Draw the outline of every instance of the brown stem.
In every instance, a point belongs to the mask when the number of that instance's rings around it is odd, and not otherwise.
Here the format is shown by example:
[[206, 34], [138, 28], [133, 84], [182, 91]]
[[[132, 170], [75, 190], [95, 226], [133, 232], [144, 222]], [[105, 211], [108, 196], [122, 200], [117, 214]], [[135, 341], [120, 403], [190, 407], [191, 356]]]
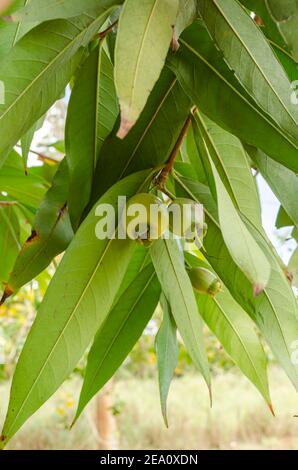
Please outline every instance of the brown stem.
[[172, 169], [175, 162], [176, 157], [178, 153], [184, 138], [188, 130], [191, 123], [192, 118], [192, 114], [190, 114], [187, 118], [185, 122], [177, 140], [173, 148], [169, 158], [166, 164], [162, 170], [161, 171], [157, 178], [157, 185], [161, 188], [159, 189], [164, 189], [167, 180], [170, 174]]
[[[30, 149], [29, 152], [37, 156], [40, 160], [45, 161], [47, 160], [55, 163], [59, 163], [59, 160], [56, 159], [46, 155], [40, 153], [34, 150]], [[17, 144], [16, 146], [17, 148], [21, 148], [21, 145]]]
[[105, 38], [113, 29], [118, 23], [118, 20], [117, 20], [111, 24], [107, 29], [99, 33], [99, 37], [101, 40]]
[[6, 207], [16, 205], [19, 203], [16, 201], [0, 201], [0, 207]]

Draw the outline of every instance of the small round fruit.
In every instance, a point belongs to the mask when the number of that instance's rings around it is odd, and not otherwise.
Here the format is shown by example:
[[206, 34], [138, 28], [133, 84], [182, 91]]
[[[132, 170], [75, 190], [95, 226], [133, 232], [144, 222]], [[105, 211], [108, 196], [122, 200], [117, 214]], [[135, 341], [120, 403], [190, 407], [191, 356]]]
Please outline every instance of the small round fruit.
[[173, 201], [168, 208], [169, 214], [169, 226], [172, 233], [180, 237], [184, 237], [188, 240], [194, 240], [196, 236], [198, 229], [203, 226], [204, 221], [203, 218], [203, 212], [197, 202], [187, 198], [178, 198]]
[[222, 290], [222, 284], [221, 282], [214, 273], [202, 267], [193, 268], [188, 272], [193, 287], [195, 290], [203, 294], [207, 294], [213, 297]]
[[122, 225], [125, 229], [127, 236], [131, 239], [141, 241], [145, 246], [149, 246], [151, 241], [156, 240], [162, 236], [168, 228], [169, 221], [167, 209], [163, 202], [155, 195], [147, 193], [139, 193], [132, 197], [128, 202], [125, 210], [122, 216]]

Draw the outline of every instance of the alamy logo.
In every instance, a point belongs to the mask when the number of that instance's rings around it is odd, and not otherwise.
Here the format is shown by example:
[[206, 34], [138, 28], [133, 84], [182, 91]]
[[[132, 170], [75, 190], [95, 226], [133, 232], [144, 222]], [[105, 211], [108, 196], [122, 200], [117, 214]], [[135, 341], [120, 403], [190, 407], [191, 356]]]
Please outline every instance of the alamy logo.
[[5, 104], [5, 87], [4, 82], [0, 80], [0, 105], [3, 104]]
[[298, 105], [298, 80], [296, 80], [291, 83], [291, 87], [293, 91], [291, 94], [291, 103], [295, 105]]
[[95, 216], [99, 218], [95, 228], [95, 234], [98, 239], [130, 239], [140, 241], [154, 241], [161, 237], [166, 238], [171, 238], [175, 235], [183, 238], [188, 242], [193, 242], [203, 238], [204, 228], [204, 215], [203, 206], [193, 201], [187, 202], [181, 199], [179, 203], [174, 202], [169, 205], [161, 201], [153, 194], [138, 194], [129, 200], [124, 196], [119, 196], [118, 201], [117, 208], [110, 204], [99, 204], [95, 210]]

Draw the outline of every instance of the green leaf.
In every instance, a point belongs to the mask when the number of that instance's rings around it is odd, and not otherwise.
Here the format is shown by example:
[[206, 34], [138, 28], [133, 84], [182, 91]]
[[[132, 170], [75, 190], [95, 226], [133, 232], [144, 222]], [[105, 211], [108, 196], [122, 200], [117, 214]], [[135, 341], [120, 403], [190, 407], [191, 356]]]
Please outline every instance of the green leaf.
[[[200, 314], [210, 329], [216, 336], [219, 340], [224, 348], [241, 370], [257, 388], [272, 409], [267, 376], [267, 359], [255, 329], [254, 324], [248, 315], [234, 299], [225, 286], [222, 292], [218, 293], [214, 298], [196, 293], [196, 298], [198, 305]], [[187, 259], [193, 267], [199, 266], [198, 259], [191, 255], [187, 255]]]
[[286, 227], [290, 227], [295, 225], [293, 221], [288, 215], [284, 208], [281, 205], [277, 215], [275, 223], [275, 227], [279, 229], [279, 228]]
[[[228, 132], [224, 130], [201, 113], [197, 111], [195, 117], [196, 121], [201, 133], [202, 146], [203, 146], [203, 138], [209, 153], [225, 187], [229, 194], [237, 209], [243, 214], [258, 228], [262, 229], [261, 212], [259, 199], [255, 181], [252, 174], [245, 151], [239, 139]], [[202, 150], [201, 155], [204, 155]]]
[[[297, 303], [290, 285], [279, 263], [264, 239], [255, 233], [254, 235], [270, 261], [271, 269], [271, 275], [268, 285], [259, 296], [254, 297], [249, 282], [242, 272], [234, 262], [226, 246], [216, 218], [210, 214], [207, 197], [204, 203], [208, 232], [204, 239], [205, 255], [212, 267], [225, 284], [234, 298], [250, 316], [259, 328], [279, 362], [298, 391], [298, 366], [292, 362], [292, 353], [291, 344], [298, 339], [298, 320]], [[187, 187], [185, 178], [181, 188], [195, 200], [200, 201], [201, 195], [200, 189], [203, 185], [197, 185], [193, 182], [191, 190]]]
[[[48, 184], [42, 177], [31, 172], [29, 175], [25, 175], [21, 157], [14, 151], [10, 153], [10, 154], [5, 164], [1, 169], [0, 174], [0, 185], [1, 191], [7, 192], [9, 196], [26, 205], [34, 208], [38, 207], [47, 189]], [[14, 162], [10, 161], [13, 156]], [[15, 164], [17, 161], [17, 167]]]
[[0, 253], [2, 253], [2, 257], [0, 265], [0, 281], [6, 283], [20, 249], [20, 244], [19, 240], [20, 234], [20, 229], [19, 222], [14, 209], [13, 205], [8, 204], [3, 206], [0, 201]]
[[179, 248], [176, 240], [164, 240], [162, 239], [155, 242], [150, 249], [151, 257], [165, 296], [170, 306], [175, 322], [187, 349], [195, 365], [201, 372], [210, 391], [210, 376], [207, 358], [204, 347], [202, 329], [202, 323], [197, 308], [191, 283], [185, 269]]
[[[130, 240], [109, 239], [99, 240], [95, 233], [97, 221], [95, 214], [96, 205], [82, 224], [57, 269], [41, 305], [18, 362], [13, 380], [9, 407], [4, 426], [1, 446], [4, 447], [10, 439], [30, 416], [52, 395], [72, 371], [107, 316], [119, 288], [133, 252], [134, 242]], [[99, 200], [97, 204], [110, 204], [116, 208], [119, 195], [130, 197], [143, 187], [144, 181], [148, 176], [148, 171], [135, 174], [120, 182], [112, 188]]]
[[298, 15], [298, 5], [296, 0], [288, 0], [281, 2], [278, 0], [267, 0], [267, 7], [281, 34], [285, 40], [294, 57], [297, 62], [298, 60], [298, 33], [297, 29]]
[[176, 78], [170, 70], [164, 69], [159, 81], [155, 87], [139, 120], [131, 131], [123, 141], [119, 140], [114, 133], [106, 139], [99, 157], [95, 175], [92, 198], [93, 204], [113, 183], [134, 172], [160, 165], [167, 161], [189, 114], [191, 102], [180, 87]]
[[97, 10], [99, 5], [104, 8], [109, 8], [112, 4], [117, 5], [121, 4], [124, 0], [114, 0], [112, 3], [111, 0], [56, 0], [31, 0], [31, 3], [27, 4], [25, 7], [20, 9], [12, 15], [14, 21], [35, 22], [44, 22], [48, 20], [59, 19], [59, 18], [66, 19], [81, 15], [87, 13], [93, 12]]
[[17, 259], [9, 279], [5, 290], [4, 297], [16, 292], [22, 286], [33, 279], [41, 272], [52, 262], [53, 258], [65, 250], [73, 238], [73, 232], [70, 222], [66, 204], [68, 192], [68, 170], [66, 160], [63, 160], [58, 169], [53, 181], [52, 187], [47, 192], [37, 212], [33, 225], [33, 229], [32, 233], [24, 245]]
[[77, 420], [80, 415], [87, 404], [92, 398], [105, 384], [113, 375], [123, 362], [142, 334], [153, 314], [157, 305], [160, 295], [160, 286], [158, 281], [152, 264], [150, 264], [134, 280], [120, 298], [109, 314], [96, 335], [94, 342], [89, 354], [85, 376], [75, 420]]
[[105, 139], [112, 130], [118, 114], [118, 105], [113, 80], [113, 66], [104, 49], [99, 44], [91, 53], [83, 65], [78, 71], [77, 76], [68, 107], [65, 136], [66, 154], [70, 172], [70, 182], [68, 203], [72, 225], [76, 229], [80, 221], [81, 216], [90, 199], [93, 178], [98, 156], [102, 145]]
[[175, 25], [175, 33], [177, 40], [182, 32], [197, 18], [198, 14], [197, 0], [179, 0], [179, 6], [177, 18]]
[[155, 84], [160, 76], [173, 35], [173, 28], [178, 12], [179, 0], [145, 0], [141, 2], [137, 0], [126, 0], [120, 16], [115, 51], [115, 83], [121, 110], [121, 123], [118, 136], [124, 138], [139, 117]]
[[161, 303], [163, 311], [163, 318], [162, 323], [156, 337], [155, 348], [156, 348], [158, 369], [161, 408], [165, 424], [168, 428], [167, 409], [167, 400], [170, 387], [174, 374], [175, 368], [177, 367], [179, 350], [177, 339], [177, 328], [171, 313], [169, 305], [163, 294], [161, 298]]
[[250, 156], [256, 164], [258, 169], [276, 196], [295, 225], [298, 226], [298, 206], [297, 202], [298, 186], [298, 176], [293, 172], [269, 158], [261, 151], [251, 147], [246, 147]]
[[[6, 156], [9, 149], [13, 147], [23, 134], [28, 131], [31, 127], [48, 109], [60, 95], [71, 77], [82, 55], [82, 47], [86, 46], [103, 23], [112, 10], [110, 0], [110, 8], [99, 6], [96, 13], [91, 15], [85, 15], [69, 20], [57, 20], [43, 24], [35, 28], [20, 40], [0, 64], [0, 80], [4, 82], [5, 94], [5, 104], [0, 105], [0, 166]], [[24, 58], [24, 50], [27, 51]]]
[[253, 285], [253, 290], [256, 296], [265, 288], [268, 283], [270, 276], [270, 266], [268, 261], [262, 250], [251, 235], [244, 224], [227, 191], [209, 154], [210, 162], [215, 182], [217, 197], [218, 215], [220, 226], [225, 243], [235, 263], [236, 263]]
[[280, 127], [298, 142], [298, 108], [291, 102], [289, 94], [291, 85], [286, 74], [277, 59], [266, 39], [253, 20], [236, 0], [202, 0], [199, 4], [199, 10], [212, 36], [223, 53], [226, 60], [240, 81], [265, 112], [269, 114]]
[[[232, 133], [244, 141], [261, 149], [277, 161], [298, 173], [298, 162], [297, 158], [298, 146], [290, 140], [287, 134], [280, 129], [273, 121], [260, 110], [256, 104], [241, 86], [229, 68], [223, 60], [202, 23], [197, 21], [194, 25], [187, 29], [180, 40], [181, 46], [176, 54], [170, 56], [169, 65], [176, 75], [182, 87], [201, 111], [226, 130]], [[288, 89], [288, 100], [290, 94]]]

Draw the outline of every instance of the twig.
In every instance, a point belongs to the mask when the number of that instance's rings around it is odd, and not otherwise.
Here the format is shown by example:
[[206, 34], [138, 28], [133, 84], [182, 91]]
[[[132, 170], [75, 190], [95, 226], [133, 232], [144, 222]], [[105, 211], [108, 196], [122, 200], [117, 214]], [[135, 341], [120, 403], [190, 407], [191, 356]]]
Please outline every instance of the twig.
[[107, 29], [99, 33], [99, 37], [101, 40], [105, 38], [113, 29], [118, 23], [118, 20], [117, 20], [111, 24]]
[[159, 174], [156, 179], [156, 185], [163, 191], [165, 190], [165, 186], [172, 169], [175, 162], [176, 157], [179, 151], [184, 138], [188, 130], [191, 123], [192, 118], [192, 114], [190, 114], [187, 118], [185, 122], [177, 140], [175, 144], [168, 160], [166, 164]]
[[[59, 163], [59, 160], [58, 160], [54, 158], [40, 153], [32, 149], [30, 149], [29, 152], [39, 157], [40, 160], [48, 160], [55, 163]], [[21, 148], [21, 145], [17, 144], [16, 143], [16, 147]]]

